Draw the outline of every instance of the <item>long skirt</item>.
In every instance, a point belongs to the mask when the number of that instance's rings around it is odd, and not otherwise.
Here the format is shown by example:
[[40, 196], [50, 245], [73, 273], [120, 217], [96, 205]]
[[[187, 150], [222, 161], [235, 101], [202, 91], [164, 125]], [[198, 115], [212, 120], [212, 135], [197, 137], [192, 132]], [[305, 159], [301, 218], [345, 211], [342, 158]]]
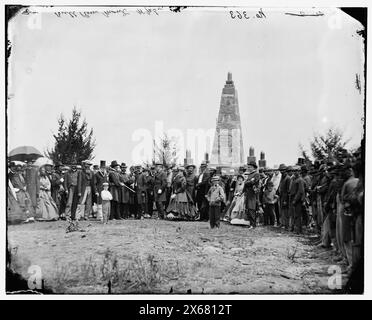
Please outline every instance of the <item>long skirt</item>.
[[34, 210], [33, 210], [30, 197], [27, 191], [21, 190], [20, 190], [15, 194], [17, 194], [17, 198], [19, 206], [20, 206], [27, 216], [28, 217], [30, 217], [34, 215]]
[[58, 210], [56, 204], [51, 196], [50, 192], [48, 192], [44, 190], [40, 190], [38, 204], [36, 210], [36, 214], [39, 220], [44, 220], [48, 221], [53, 220], [57, 220], [59, 216], [58, 214]]
[[250, 225], [250, 223], [246, 208], [245, 207], [245, 198], [244, 194], [240, 196], [235, 196], [233, 201], [232, 203], [233, 207], [231, 211], [230, 219], [231, 219], [230, 223], [234, 225]]
[[14, 196], [9, 187], [8, 188], [8, 194], [7, 219], [8, 223], [20, 223], [26, 220], [27, 216], [25, 212], [21, 207]]
[[186, 192], [187, 200], [188, 201], [179, 201], [177, 195], [175, 198], [171, 199], [166, 211], [168, 213], [167, 217], [168, 219], [177, 220], [194, 220], [197, 214], [196, 209], [192, 200]]

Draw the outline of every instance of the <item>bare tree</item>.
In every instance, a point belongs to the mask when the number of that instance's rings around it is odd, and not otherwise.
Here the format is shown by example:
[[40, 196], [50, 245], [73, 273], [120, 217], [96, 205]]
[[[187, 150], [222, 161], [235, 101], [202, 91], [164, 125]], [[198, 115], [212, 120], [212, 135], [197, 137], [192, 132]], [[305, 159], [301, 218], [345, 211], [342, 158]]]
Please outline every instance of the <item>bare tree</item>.
[[154, 161], [163, 163], [163, 165], [168, 165], [177, 163], [178, 157], [177, 155], [178, 153], [177, 139], [168, 137], [168, 135], [164, 133], [159, 142], [158, 143], [154, 143]]

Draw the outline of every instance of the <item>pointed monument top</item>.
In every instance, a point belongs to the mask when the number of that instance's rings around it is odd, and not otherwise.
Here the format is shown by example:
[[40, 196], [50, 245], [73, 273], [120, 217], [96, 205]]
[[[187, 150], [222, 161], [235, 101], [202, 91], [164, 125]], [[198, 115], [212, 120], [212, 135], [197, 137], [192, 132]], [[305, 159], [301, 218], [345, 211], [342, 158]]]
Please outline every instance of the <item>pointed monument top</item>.
[[232, 73], [230, 72], [228, 72], [228, 79], [227, 79], [230, 83], [232, 80]]

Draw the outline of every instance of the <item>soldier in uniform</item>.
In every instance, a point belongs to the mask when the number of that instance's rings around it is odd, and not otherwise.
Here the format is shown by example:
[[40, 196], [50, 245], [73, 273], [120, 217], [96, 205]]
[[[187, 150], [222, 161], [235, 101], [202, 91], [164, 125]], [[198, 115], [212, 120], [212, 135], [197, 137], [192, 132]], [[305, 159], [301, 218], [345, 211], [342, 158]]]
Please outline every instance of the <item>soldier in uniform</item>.
[[321, 214], [321, 234], [322, 242], [321, 247], [326, 248], [331, 248], [331, 244], [329, 240], [329, 235], [330, 231], [329, 226], [329, 220], [326, 218], [327, 214], [325, 207], [326, 199], [329, 188], [331, 181], [331, 177], [328, 172], [328, 168], [326, 164], [322, 164], [320, 167], [321, 175], [320, 182], [317, 188], [318, 200], [317, 198], [318, 206], [318, 213]]
[[291, 231], [295, 231], [298, 234], [302, 233], [302, 224], [303, 206], [305, 199], [305, 184], [301, 176], [300, 177], [300, 172], [301, 168], [297, 165], [292, 168], [294, 173], [292, 183], [291, 181], [289, 192], [289, 198], [291, 210]]
[[319, 186], [320, 182], [321, 174], [319, 171], [319, 167], [317, 162], [314, 162], [314, 167], [311, 171], [311, 178], [312, 176], [310, 195], [311, 206], [311, 210], [313, 221], [315, 225], [315, 229], [318, 234], [320, 234], [322, 222], [320, 211], [318, 207], [318, 198], [317, 187]]
[[283, 164], [281, 164], [279, 168], [280, 172], [281, 170], [282, 175], [279, 187], [279, 193], [280, 201], [279, 199], [281, 222], [282, 227], [286, 230], [288, 230], [289, 226], [289, 222], [290, 218], [289, 213], [289, 187], [291, 178], [290, 177], [288, 173], [288, 168]]
[[157, 163], [156, 166], [156, 173], [154, 179], [154, 197], [157, 210], [158, 214], [158, 218], [163, 219], [165, 218], [165, 210], [164, 206], [166, 201], [167, 176], [166, 172], [163, 169], [163, 164], [161, 163]]
[[303, 224], [306, 228], [309, 224], [309, 211], [310, 199], [311, 185], [312, 183], [310, 175], [308, 174], [308, 170], [305, 164], [301, 167], [301, 176], [304, 181], [305, 185], [305, 201], [303, 209], [303, 218], [302, 216], [303, 222]]

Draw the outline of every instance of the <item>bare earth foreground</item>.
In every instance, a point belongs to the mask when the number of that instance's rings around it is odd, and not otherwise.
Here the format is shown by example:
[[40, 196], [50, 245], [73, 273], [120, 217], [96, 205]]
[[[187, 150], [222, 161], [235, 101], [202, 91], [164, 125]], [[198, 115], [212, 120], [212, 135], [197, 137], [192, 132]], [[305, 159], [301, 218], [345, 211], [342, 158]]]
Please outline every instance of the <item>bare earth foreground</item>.
[[80, 228], [84, 230], [66, 233], [67, 222], [42, 222], [30, 224], [8, 226], [8, 245], [12, 253], [11, 268], [26, 279], [30, 278], [30, 266], [34, 265], [39, 266], [44, 280], [44, 286], [56, 293], [188, 293], [199, 294], [238, 293], [242, 294], [257, 293], [265, 294], [274, 293], [333, 293], [328, 287], [329, 267], [335, 264], [331, 253], [322, 251], [313, 246], [309, 236], [297, 236], [276, 228], [268, 227], [260, 227], [253, 229], [222, 224], [220, 230], [210, 230], [207, 222], [177, 222], [154, 220], [128, 220], [111, 222], [107, 225], [92, 221], [80, 222]]

